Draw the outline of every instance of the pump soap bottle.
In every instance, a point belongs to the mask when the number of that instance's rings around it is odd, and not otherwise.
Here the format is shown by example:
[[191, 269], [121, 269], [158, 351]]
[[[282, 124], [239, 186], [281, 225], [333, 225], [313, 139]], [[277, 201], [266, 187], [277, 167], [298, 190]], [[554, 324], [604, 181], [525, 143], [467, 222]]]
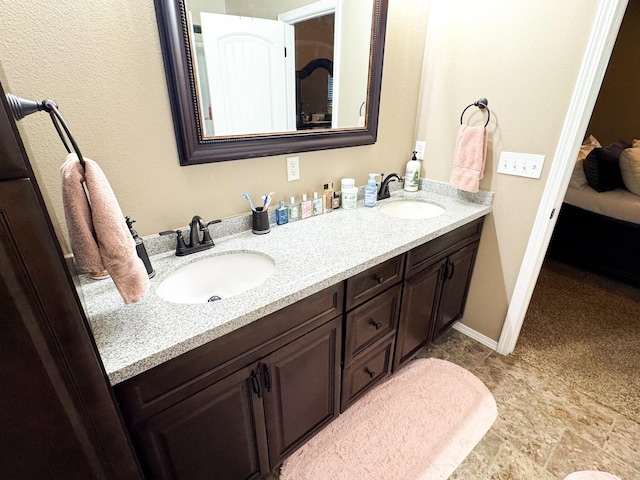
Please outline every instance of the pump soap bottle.
[[138, 256], [143, 262], [147, 273], [149, 278], [154, 277], [156, 273], [151, 264], [145, 247], [143, 241], [135, 230], [132, 225], [136, 221], [125, 215], [125, 220], [131, 234], [135, 241], [136, 247], [136, 251]]
[[365, 188], [364, 199], [364, 207], [374, 207], [376, 203], [377, 199], [377, 186], [375, 178], [378, 174], [374, 173], [369, 173], [369, 179], [367, 184]]
[[404, 191], [414, 192], [418, 190], [419, 184], [421, 166], [416, 156], [417, 152], [413, 151], [413, 156], [411, 160], [407, 162], [404, 180]]

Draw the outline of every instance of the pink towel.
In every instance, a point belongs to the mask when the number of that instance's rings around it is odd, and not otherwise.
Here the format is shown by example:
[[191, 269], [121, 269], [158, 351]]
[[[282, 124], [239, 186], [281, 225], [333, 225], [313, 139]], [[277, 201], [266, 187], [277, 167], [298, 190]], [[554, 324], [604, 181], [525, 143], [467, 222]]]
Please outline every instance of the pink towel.
[[75, 153], [68, 155], [61, 169], [63, 178], [62, 183], [63, 205], [72, 248], [77, 266], [80, 272], [99, 272], [106, 269], [112, 278], [125, 303], [134, 303], [142, 299], [148, 290], [150, 283], [144, 264], [136, 254], [135, 241], [130, 233], [114, 193], [106, 177], [95, 161], [85, 158], [85, 171], [81, 166]]
[[459, 129], [456, 144], [454, 155], [453, 169], [450, 178], [450, 184], [462, 190], [470, 192], [478, 192], [479, 188], [479, 180], [483, 178], [486, 156], [486, 130], [484, 126], [473, 126], [461, 125]]

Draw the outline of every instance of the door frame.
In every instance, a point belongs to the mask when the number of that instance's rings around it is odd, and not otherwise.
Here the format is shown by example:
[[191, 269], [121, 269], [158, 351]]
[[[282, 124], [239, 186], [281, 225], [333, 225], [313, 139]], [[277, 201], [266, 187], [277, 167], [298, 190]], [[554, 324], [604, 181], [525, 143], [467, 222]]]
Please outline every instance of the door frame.
[[541, 200], [515, 286], [497, 347], [497, 352], [506, 356], [514, 350], [546, 253], [574, 166], [576, 158], [596, 102], [627, 5], [629, 0], [601, 0], [561, 133], [556, 149], [546, 185]]

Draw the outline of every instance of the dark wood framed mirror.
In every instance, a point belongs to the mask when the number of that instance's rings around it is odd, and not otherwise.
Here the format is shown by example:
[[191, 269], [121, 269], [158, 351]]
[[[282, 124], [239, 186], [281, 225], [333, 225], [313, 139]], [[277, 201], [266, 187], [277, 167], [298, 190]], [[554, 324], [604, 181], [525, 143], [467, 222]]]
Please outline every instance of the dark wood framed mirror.
[[[366, 77], [366, 97], [363, 102], [359, 98], [360, 109], [358, 121], [341, 127], [334, 123], [331, 127], [322, 126], [309, 129], [299, 129], [294, 125], [293, 131], [278, 131], [266, 133], [211, 135], [206, 128], [206, 108], [200, 98], [198, 67], [192, 46], [194, 36], [189, 31], [199, 33], [200, 26], [194, 24], [191, 13], [185, 4], [188, 0], [154, 0], [180, 161], [182, 166], [215, 162], [371, 144], [375, 143], [377, 136], [388, 0], [371, 0], [371, 24], [368, 65]], [[346, 0], [334, 0], [341, 3]], [[296, 113], [300, 116], [300, 107]]]

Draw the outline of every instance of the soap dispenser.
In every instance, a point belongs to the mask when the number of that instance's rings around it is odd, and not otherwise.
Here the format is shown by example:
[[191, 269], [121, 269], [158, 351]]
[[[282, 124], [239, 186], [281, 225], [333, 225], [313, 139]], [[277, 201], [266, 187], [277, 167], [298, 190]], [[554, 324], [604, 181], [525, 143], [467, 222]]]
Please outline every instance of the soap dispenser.
[[135, 230], [132, 225], [136, 221], [129, 218], [131, 217], [126, 216], [125, 219], [127, 226], [129, 229], [131, 234], [135, 241], [136, 247], [136, 251], [139, 257], [143, 262], [145, 266], [148, 277], [151, 278], [156, 274], [151, 264], [145, 247], [143, 241]]
[[365, 188], [364, 199], [364, 207], [371, 207], [375, 206], [377, 199], [377, 186], [375, 177], [379, 174], [373, 173], [369, 173], [369, 179], [367, 184]]
[[413, 192], [417, 191], [419, 187], [420, 171], [420, 163], [416, 156], [417, 152], [414, 150], [412, 159], [407, 163], [406, 168], [404, 180], [404, 190], [406, 191]]

